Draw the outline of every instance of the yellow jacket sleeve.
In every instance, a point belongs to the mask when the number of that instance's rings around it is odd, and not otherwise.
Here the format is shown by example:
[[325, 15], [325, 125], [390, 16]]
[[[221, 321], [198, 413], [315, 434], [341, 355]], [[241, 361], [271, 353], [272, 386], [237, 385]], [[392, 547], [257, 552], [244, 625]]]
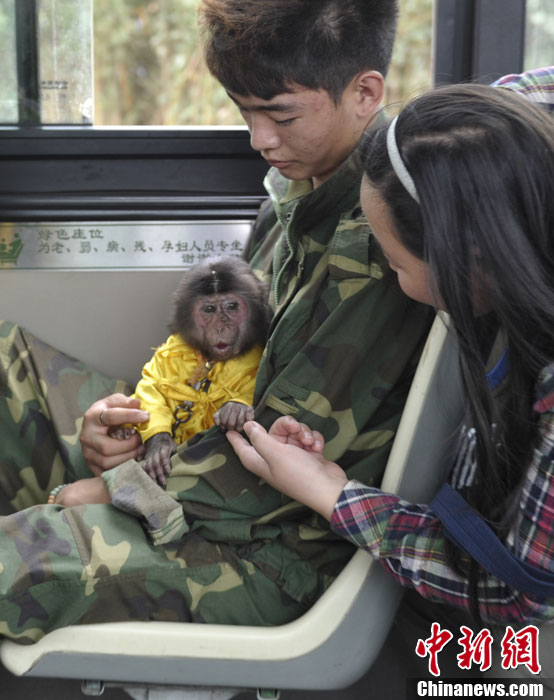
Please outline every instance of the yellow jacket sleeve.
[[151, 420], [136, 427], [144, 442], [154, 435], [163, 432], [171, 433], [174, 419], [173, 414], [164, 394], [161, 390], [159, 382], [160, 378], [164, 377], [166, 368], [161, 354], [161, 350], [165, 345], [157, 351], [149, 362], [143, 367], [142, 378], [137, 384], [134, 396], [141, 400], [141, 409], [149, 411]]
[[232, 359], [227, 361], [220, 375], [217, 379], [218, 385], [224, 390], [225, 394], [218, 402], [219, 407], [228, 401], [234, 401], [248, 405], [252, 405], [257, 372], [262, 352], [262, 347], [256, 346], [244, 355]]

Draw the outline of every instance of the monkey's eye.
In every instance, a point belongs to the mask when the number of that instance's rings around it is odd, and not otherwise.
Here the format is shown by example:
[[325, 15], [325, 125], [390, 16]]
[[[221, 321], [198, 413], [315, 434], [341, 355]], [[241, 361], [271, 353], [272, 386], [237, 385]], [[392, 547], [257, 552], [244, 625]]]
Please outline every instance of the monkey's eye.
[[239, 309], [239, 305], [238, 302], [229, 302], [226, 306], [226, 311], [236, 311]]
[[202, 309], [203, 312], [206, 313], [210, 314], [215, 313], [216, 309], [215, 305], [211, 304], [207, 304], [209, 305], [205, 305]]

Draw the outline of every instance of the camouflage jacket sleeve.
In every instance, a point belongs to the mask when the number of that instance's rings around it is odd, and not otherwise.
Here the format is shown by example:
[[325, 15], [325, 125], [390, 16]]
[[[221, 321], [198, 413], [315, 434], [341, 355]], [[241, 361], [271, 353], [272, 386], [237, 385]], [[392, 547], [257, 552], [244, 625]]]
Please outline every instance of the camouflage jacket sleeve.
[[[279, 415], [289, 414], [322, 432], [326, 440], [326, 455], [346, 469], [350, 477], [371, 485], [380, 481], [420, 351], [430, 323], [430, 313], [404, 296], [380, 254], [359, 204], [360, 170], [354, 156], [323, 185], [312, 191], [307, 183], [290, 183], [271, 171], [266, 183], [273, 201], [274, 213], [266, 207], [267, 229], [259, 235], [250, 265], [271, 284], [270, 300], [275, 313], [268, 342], [258, 371], [254, 402], [257, 419], [268, 428]], [[328, 523], [269, 487], [242, 468], [223, 435], [214, 429], [192, 439], [173, 459], [173, 469], [168, 482], [168, 492], [181, 502], [189, 528], [209, 540], [231, 542], [241, 547], [241, 554], [278, 582], [284, 591], [300, 602], [314, 600], [352, 554], [352, 546], [330, 532]]]

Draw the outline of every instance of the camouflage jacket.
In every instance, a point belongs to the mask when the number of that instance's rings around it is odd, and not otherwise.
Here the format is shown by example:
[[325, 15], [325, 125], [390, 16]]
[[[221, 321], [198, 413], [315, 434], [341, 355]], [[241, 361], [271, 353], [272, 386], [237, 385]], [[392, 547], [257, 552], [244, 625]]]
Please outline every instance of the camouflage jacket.
[[[326, 457], [338, 462], [351, 477], [368, 484], [379, 484], [421, 348], [427, 334], [432, 313], [403, 295], [380, 253], [359, 203], [360, 167], [355, 153], [330, 179], [313, 191], [309, 183], [289, 181], [271, 169], [265, 181], [271, 199], [263, 205], [249, 246], [249, 259], [256, 272], [271, 284], [270, 300], [275, 314], [258, 373], [254, 399], [257, 420], [268, 428], [279, 415], [290, 414], [321, 432], [326, 440]], [[167, 493], [181, 503], [186, 522], [176, 524], [174, 502], [168, 506], [166, 523], [158, 509], [150, 523], [151, 534], [163, 544], [166, 531], [175, 539], [188, 530], [211, 542], [231, 544], [243, 558], [259, 568], [295, 600], [309, 607], [352, 555], [353, 546], [331, 533], [327, 521], [282, 495], [245, 470], [218, 428], [192, 438], [173, 458]], [[105, 475], [115, 505], [130, 512], [125, 483], [114, 469]]]

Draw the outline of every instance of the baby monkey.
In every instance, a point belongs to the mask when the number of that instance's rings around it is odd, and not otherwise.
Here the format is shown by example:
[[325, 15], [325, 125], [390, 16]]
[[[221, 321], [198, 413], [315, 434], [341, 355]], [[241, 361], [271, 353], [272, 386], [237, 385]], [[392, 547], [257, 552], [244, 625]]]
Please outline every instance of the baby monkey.
[[[172, 334], [142, 369], [142, 378], [137, 385], [134, 396], [140, 399], [142, 409], [150, 412], [150, 421], [136, 427], [145, 445], [144, 468], [151, 478], [164, 485], [171, 468], [170, 458], [178, 446], [199, 432], [215, 424], [225, 430], [241, 430], [244, 423], [254, 417], [252, 403], [256, 374], [266, 337], [269, 320], [266, 287], [256, 277], [247, 263], [237, 257], [226, 257], [199, 264], [187, 271], [173, 296], [173, 314], [169, 327]], [[121, 427], [109, 431], [112, 437], [124, 439], [131, 434], [131, 428]]]

